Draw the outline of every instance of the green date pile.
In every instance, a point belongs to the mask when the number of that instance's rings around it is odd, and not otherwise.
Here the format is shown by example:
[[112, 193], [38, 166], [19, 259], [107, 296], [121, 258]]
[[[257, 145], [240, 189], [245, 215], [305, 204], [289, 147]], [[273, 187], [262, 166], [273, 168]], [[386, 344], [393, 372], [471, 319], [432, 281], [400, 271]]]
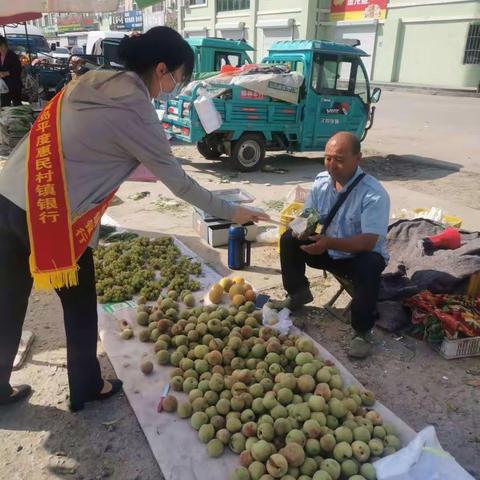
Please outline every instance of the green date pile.
[[95, 266], [98, 303], [120, 302], [132, 299], [134, 295], [138, 294], [152, 301], [157, 300], [163, 288], [194, 291], [200, 290], [200, 283], [196, 280], [191, 278], [190, 275], [202, 275], [201, 264], [193, 261], [181, 254], [171, 237], [164, 237], [152, 240], [144, 237], [140, 237], [132, 240], [118, 242], [111, 245], [101, 245], [96, 249], [94, 258]]
[[[373, 392], [360, 390], [354, 386], [346, 387], [335, 365], [320, 358], [311, 340], [305, 337], [279, 336], [271, 329], [261, 325], [261, 314], [250, 301], [238, 307], [215, 306], [193, 307], [189, 301], [189, 307], [179, 313], [179, 305], [171, 298], [163, 298], [152, 308], [139, 304], [137, 322], [145, 328], [139, 332], [139, 340], [152, 342], [158, 364], [175, 366], [171, 376], [172, 390], [188, 394], [188, 401], [179, 403], [174, 395], [167, 396], [164, 403], [165, 410], [189, 421], [211, 457], [220, 457], [227, 448], [240, 456], [240, 465], [231, 474], [231, 480], [335, 480], [339, 479], [374, 480], [376, 476], [372, 462], [402, 448], [393, 427], [384, 423], [379, 413], [372, 409], [375, 401]], [[141, 367], [145, 374], [151, 373], [152, 364]], [[124, 338], [130, 338], [134, 331], [128, 327], [128, 333]]]

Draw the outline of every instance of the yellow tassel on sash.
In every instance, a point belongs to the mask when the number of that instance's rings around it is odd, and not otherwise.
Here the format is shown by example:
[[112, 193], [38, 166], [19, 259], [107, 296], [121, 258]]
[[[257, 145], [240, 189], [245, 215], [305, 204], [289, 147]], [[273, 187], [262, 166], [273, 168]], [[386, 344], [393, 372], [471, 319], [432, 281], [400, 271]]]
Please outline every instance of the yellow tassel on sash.
[[30, 266], [32, 274], [34, 288], [40, 290], [44, 290], [59, 289], [65, 287], [67, 288], [79, 285], [78, 272], [79, 267], [76, 265], [72, 268], [51, 271], [49, 272], [34, 272], [34, 265], [32, 262], [32, 256], [30, 256]]

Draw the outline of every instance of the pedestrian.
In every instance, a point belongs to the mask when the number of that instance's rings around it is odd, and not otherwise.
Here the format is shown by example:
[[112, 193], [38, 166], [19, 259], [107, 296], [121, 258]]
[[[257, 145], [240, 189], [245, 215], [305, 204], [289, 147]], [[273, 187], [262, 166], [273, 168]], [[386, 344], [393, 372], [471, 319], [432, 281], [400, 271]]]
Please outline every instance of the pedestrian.
[[7, 39], [3, 36], [0, 35], [0, 79], [4, 80], [9, 90], [7, 93], [1, 94], [0, 99], [0, 107], [15, 106], [21, 106], [22, 84], [21, 76], [22, 72], [22, 68], [21, 63], [16, 53], [9, 49]]
[[[278, 309], [286, 307], [294, 311], [313, 301], [306, 273], [306, 265], [316, 269], [323, 269], [353, 282], [353, 297], [351, 307], [351, 320], [353, 332], [349, 353], [354, 358], [364, 358], [371, 353], [371, 331], [374, 325], [381, 274], [388, 260], [386, 238], [389, 219], [390, 200], [386, 191], [376, 179], [364, 173], [359, 165], [361, 159], [360, 142], [356, 136], [348, 132], [338, 132], [327, 142], [325, 153], [325, 164], [327, 171], [318, 175], [304, 205], [305, 209], [310, 208], [316, 211], [323, 226], [321, 234], [314, 234], [304, 238], [298, 238], [288, 229], [282, 236], [280, 242], [280, 254], [283, 282], [287, 295], [285, 300], [270, 302], [271, 306]], [[335, 214], [335, 206], [339, 207]]]
[[191, 77], [194, 61], [193, 51], [178, 33], [168, 27], [155, 27], [144, 34], [122, 40], [119, 50], [127, 71], [92, 71], [71, 83], [47, 105], [35, 122], [28, 136], [9, 157], [0, 177], [0, 404], [12, 403], [27, 396], [31, 390], [28, 385], [13, 387], [9, 384], [13, 360], [18, 347], [32, 284], [39, 288], [54, 288], [62, 303], [67, 343], [67, 360], [71, 411], [81, 410], [86, 402], [105, 399], [121, 390], [121, 380], [103, 380], [96, 354], [98, 324], [93, 257], [92, 251], [100, 218], [118, 187], [142, 163], [178, 197], [216, 216], [241, 224], [268, 218], [266, 214], [222, 200], [188, 176], [173, 155], [151, 100], [175, 94]]

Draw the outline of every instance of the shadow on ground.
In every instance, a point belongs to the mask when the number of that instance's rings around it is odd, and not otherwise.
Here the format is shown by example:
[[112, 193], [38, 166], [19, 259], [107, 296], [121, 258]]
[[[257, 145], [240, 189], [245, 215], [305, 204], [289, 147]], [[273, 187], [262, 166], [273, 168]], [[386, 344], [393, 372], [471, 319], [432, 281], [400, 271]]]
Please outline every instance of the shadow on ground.
[[[368, 155], [363, 158], [362, 165], [366, 172], [372, 175], [381, 181], [410, 181], [414, 180], [423, 181], [428, 181], [440, 179], [454, 174], [460, 171], [460, 165], [452, 164], [448, 167], [444, 166], [445, 162], [413, 155], [389, 155], [385, 156], [373, 155]], [[434, 165], [438, 161], [438, 166]]]
[[[221, 157], [218, 161], [199, 159], [198, 153], [194, 147], [179, 147], [179, 159], [187, 170], [193, 173], [201, 173], [210, 175], [220, 179], [236, 181], [248, 181], [253, 184], [259, 184], [284, 185], [289, 184], [293, 186], [300, 183], [313, 182], [317, 174], [325, 169], [323, 159], [318, 153], [312, 152], [301, 154], [271, 153], [267, 154], [265, 165], [272, 167], [274, 171], [237, 172], [227, 157]], [[369, 153], [367, 148], [361, 166], [380, 181], [431, 181], [447, 177], [461, 171], [461, 165], [411, 154], [383, 156]], [[278, 173], [281, 169], [285, 173]]]

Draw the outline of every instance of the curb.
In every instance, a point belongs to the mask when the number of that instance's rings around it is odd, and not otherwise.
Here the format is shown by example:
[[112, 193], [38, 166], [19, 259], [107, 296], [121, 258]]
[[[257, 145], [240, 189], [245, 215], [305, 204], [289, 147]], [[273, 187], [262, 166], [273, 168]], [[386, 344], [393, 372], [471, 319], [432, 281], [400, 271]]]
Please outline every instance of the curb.
[[385, 82], [374, 82], [370, 83], [372, 87], [380, 87], [388, 91], [407, 91], [413, 93], [434, 95], [447, 96], [461, 97], [480, 98], [480, 91], [477, 92], [473, 89], [462, 89], [446, 88], [430, 86], [426, 86], [405, 84]]

